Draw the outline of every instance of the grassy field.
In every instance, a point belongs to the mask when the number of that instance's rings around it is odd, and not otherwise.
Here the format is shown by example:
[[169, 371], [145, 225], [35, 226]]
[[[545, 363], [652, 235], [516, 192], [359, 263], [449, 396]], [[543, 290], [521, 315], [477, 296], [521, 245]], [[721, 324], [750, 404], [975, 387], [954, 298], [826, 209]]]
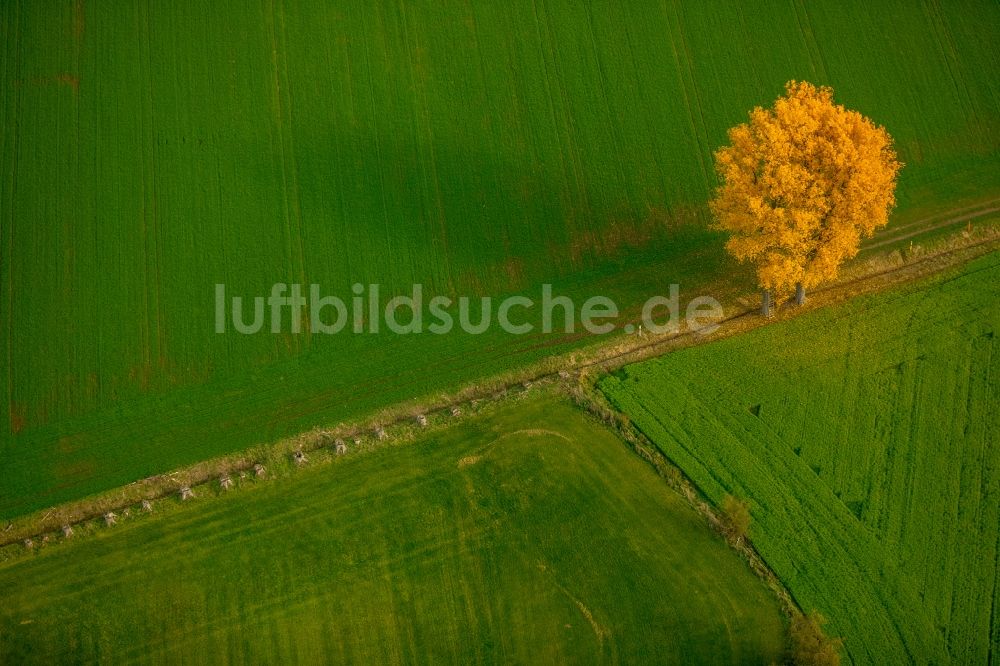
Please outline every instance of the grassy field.
[[780, 658], [784, 645], [782, 617], [770, 592], [692, 509], [612, 434], [558, 396], [541, 395], [523, 398], [408, 445], [347, 457], [276, 482], [244, 481], [226, 496], [160, 504], [153, 515], [135, 515], [116, 526], [81, 530], [72, 538], [0, 566], [0, 662], [51, 663], [66, 661], [225, 663], [291, 660], [307, 663], [649, 663], [766, 664]]
[[829, 632], [845, 636], [844, 652], [855, 663], [987, 663], [1000, 650], [1000, 547], [1000, 357], [995, 336], [1000, 326], [1000, 255], [994, 252], [952, 273], [890, 293], [869, 296], [743, 335], [626, 368], [601, 382], [602, 390], [716, 503], [728, 492], [752, 501], [752, 541], [803, 608], [820, 610], [830, 619]]
[[750, 107], [770, 102], [791, 77], [834, 85], [840, 100], [888, 126], [904, 160], [897, 225], [958, 203], [1000, 196], [1000, 9], [995, 2], [818, 2], [724, 3], [634, 2], [624, 6], [544, 1], [486, 2], [213, 2], [138, 0], [114, 5], [78, 0], [16, 0], [0, 5], [0, 518], [7, 518], [226, 452], [489, 375], [585, 341], [579, 335], [553, 339], [475, 336], [218, 335], [213, 332], [214, 283], [226, 283], [232, 295], [264, 295], [275, 281], [314, 283], [346, 296], [352, 283], [379, 282], [388, 295], [421, 281], [429, 294], [519, 293], [549, 279], [567, 294], [612, 294], [624, 310], [677, 281], [687, 295], [750, 288], [746, 271], [733, 271], [718, 236], [704, 230], [704, 203], [713, 184], [709, 156]]

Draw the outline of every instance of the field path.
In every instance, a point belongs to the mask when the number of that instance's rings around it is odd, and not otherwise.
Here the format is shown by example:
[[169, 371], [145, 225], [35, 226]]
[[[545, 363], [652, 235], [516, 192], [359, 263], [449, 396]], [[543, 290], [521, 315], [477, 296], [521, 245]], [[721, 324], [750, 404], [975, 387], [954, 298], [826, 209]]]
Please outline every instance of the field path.
[[[824, 306], [892, 285], [913, 281], [963, 263], [969, 259], [996, 249], [1000, 244], [997, 236], [988, 236], [959, 246], [926, 255], [916, 260], [886, 269], [870, 272], [813, 290], [805, 306], [793, 308], [786, 304], [780, 307], [781, 316], [776, 316], [771, 320], [753, 319], [759, 311], [758, 307], [745, 308], [732, 313], [718, 322], [722, 326], [739, 321], [754, 321], [750, 326], [740, 328], [739, 332]], [[616, 368], [623, 364], [635, 362], [637, 356], [645, 358], [667, 352], [676, 347], [697, 345], [716, 340], [718, 336], [704, 337], [700, 330], [680, 332], [652, 339], [648, 343], [630, 346], [626, 349], [595, 358], [579, 367]], [[874, 244], [862, 247], [862, 252], [904, 240], [925, 235], [934, 231], [999, 212], [1000, 207], [990, 207], [947, 218], [930, 226], [905, 235], [881, 240]], [[951, 212], [970, 210], [967, 206]]]
[[[726, 306], [730, 314], [719, 321], [720, 332], [706, 337], [701, 330], [685, 330], [657, 337], [620, 336], [525, 368], [517, 375], [519, 378], [484, 390], [485, 380], [466, 387], [456, 392], [463, 397], [460, 401], [452, 398], [426, 403], [421, 411], [427, 414], [446, 413], [459, 403], [472, 397], [489, 398], [517, 389], [526, 381], [571, 380], [569, 375], [595, 369], [605, 373], [627, 364], [696, 345], [731, 336], [864, 294], [885, 289], [960, 265], [973, 258], [1000, 248], [1000, 239], [995, 235], [967, 239], [967, 243], [932, 252], [898, 266], [867, 272], [811, 292], [805, 305], [799, 307], [781, 306], [771, 320], [757, 317], [758, 308], [742, 306], [737, 302]], [[145, 497], [175, 494], [176, 486], [164, 491], [161, 481], [166, 475], [148, 478], [103, 493], [96, 498], [60, 504], [44, 515], [42, 511], [16, 519], [0, 534], [0, 547], [56, 530], [61, 526], [99, 517], [109, 510], [119, 511]], [[177, 484], [192, 486], [216, 479], [221, 468], [235, 473], [248, 467], [244, 453], [240, 452], [173, 471], [178, 479]], [[996, 200], [980, 204], [986, 207], [973, 210], [969, 205], [941, 214], [944, 220], [904, 236], [879, 241], [874, 247], [915, 237], [1000, 211]], [[515, 357], [539, 346], [556, 347], [569, 336], [540, 340], [514, 349], [495, 347], [496, 356]], [[413, 418], [407, 415], [379, 422], [386, 427], [407, 423]], [[351, 422], [359, 434], [367, 431], [365, 425], [373, 415]], [[371, 383], [352, 396], [354, 400], [367, 391], [377, 390]], [[381, 413], [399, 414], [402, 405], [391, 406]], [[460, 460], [460, 467], [476, 461]], [[420, 389], [412, 382], [415, 393]]]
[[[941, 215], [921, 219], [893, 229], [885, 229], [886, 239], [877, 234], [874, 242], [866, 245], [861, 249], [868, 251], [896, 242], [912, 238], [988, 215], [1000, 212], [1000, 206], [992, 205], [1000, 203], [1000, 198], [977, 205], [953, 210], [943, 214], [949, 216], [945, 219], [934, 223], [928, 226], [922, 226], [915, 231], [899, 235], [897, 233], [916, 226], [921, 225], [936, 219]], [[976, 210], [958, 215], [957, 213], [972, 209]], [[989, 206], [984, 209], [980, 206]]]

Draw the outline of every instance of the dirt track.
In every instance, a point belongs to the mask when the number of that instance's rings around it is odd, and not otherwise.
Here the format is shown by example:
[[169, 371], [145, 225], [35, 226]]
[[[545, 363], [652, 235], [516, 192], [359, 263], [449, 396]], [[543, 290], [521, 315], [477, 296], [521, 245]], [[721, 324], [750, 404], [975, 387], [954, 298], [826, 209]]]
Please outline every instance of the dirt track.
[[[946, 214], [952, 216], [928, 226], [922, 226], [915, 231], [899, 235], [897, 233], [940, 217], [925, 218], [891, 230], [886, 230], [887, 239], [877, 235], [874, 242], [864, 246], [862, 251], [870, 251], [886, 245], [916, 237], [938, 230], [992, 214], [1000, 212], [1000, 206], [990, 206], [993, 204], [1000, 203], [1000, 199], [979, 204], [992, 207], [983, 208], [973, 207], [956, 209]], [[979, 208], [971, 212], [959, 215], [954, 214], [974, 208]]]
[[[796, 316], [861, 295], [925, 277], [964, 263], [973, 258], [1000, 248], [1000, 235], [991, 235], [924, 255], [897, 266], [861, 274], [812, 291], [804, 306], [783, 305], [776, 308], [775, 316], [770, 319], [760, 317], [758, 307], [744, 308], [721, 319], [719, 333], [704, 337], [699, 330], [686, 331], [655, 339], [587, 362], [581, 367], [593, 367], [605, 371], [680, 348], [708, 342]], [[1000, 207], [991, 207], [947, 219], [918, 231], [878, 242], [865, 248], [870, 249], [918, 236], [1000, 211]]]
[[[734, 303], [726, 308], [732, 313], [723, 319], [718, 332], [710, 336], [701, 335], [697, 330], [646, 338], [631, 336], [614, 338], [606, 343], [594, 345], [526, 367], [505, 385], [491, 384], [487, 390], [479, 391], [473, 386], [461, 391], [462, 399], [423, 405], [422, 413], [445, 413], [453, 407], [472, 398], [489, 399], [519, 388], [524, 381], [559, 380], [567, 371], [574, 373], [590, 369], [606, 371], [677, 349], [735, 335], [767, 324], [796, 316], [855, 297], [928, 276], [1000, 248], [1000, 235], [994, 232], [959, 243], [882, 270], [867, 271], [829, 286], [812, 291], [805, 305], [778, 307], [772, 320], [759, 317], [757, 307], [740, 307], [733, 313]], [[0, 532], [0, 548], [30, 536], [37, 539], [46, 532], [54, 532], [63, 524], [71, 524], [99, 517], [110, 509], [119, 512], [142, 499], [174, 494], [177, 490], [158, 491], [145, 480], [110, 490], [96, 498], [74, 502], [18, 519]], [[964, 207], [894, 229], [896, 233], [940, 217], [941, 221], [909, 233], [879, 239], [862, 249], [866, 251], [956, 225], [1000, 211], [999, 199], [979, 204], [986, 207]], [[221, 470], [234, 474], [251, 466], [240, 452], [216, 460], [207, 476], [202, 464], [174, 472], [170, 477], [177, 477], [177, 485], [195, 486], [218, 477]], [[380, 420], [381, 425], [390, 426], [410, 421], [412, 417], [396, 417], [396, 421]], [[360, 420], [354, 429], [361, 434], [369, 426]], [[381, 413], [401, 413], [401, 409], [397, 405]]]

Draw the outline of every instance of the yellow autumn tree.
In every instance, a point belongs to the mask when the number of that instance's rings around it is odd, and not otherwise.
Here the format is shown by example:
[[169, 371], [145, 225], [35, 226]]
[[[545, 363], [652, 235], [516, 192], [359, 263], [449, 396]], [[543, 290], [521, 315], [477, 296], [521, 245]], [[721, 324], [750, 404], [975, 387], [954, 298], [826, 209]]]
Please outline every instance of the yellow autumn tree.
[[715, 165], [720, 183], [710, 204], [715, 227], [731, 233], [725, 248], [738, 260], [753, 263], [764, 295], [764, 310], [767, 315], [772, 294], [782, 300], [795, 291], [798, 303], [804, 299], [805, 290], [836, 277], [841, 262], [857, 254], [861, 240], [885, 224], [895, 203], [894, 190], [900, 166], [888, 132], [859, 113], [834, 103], [832, 89], [792, 80], [771, 109], [755, 108], [749, 115], [749, 121], [729, 130], [729, 144], [715, 152]]

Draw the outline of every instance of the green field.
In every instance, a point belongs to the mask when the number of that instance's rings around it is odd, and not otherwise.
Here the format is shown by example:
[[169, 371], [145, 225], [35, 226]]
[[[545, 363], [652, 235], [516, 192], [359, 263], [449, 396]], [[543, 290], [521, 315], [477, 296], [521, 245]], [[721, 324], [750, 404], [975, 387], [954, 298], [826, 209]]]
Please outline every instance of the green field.
[[99, 527], [0, 566], [0, 660], [4, 663], [112, 662], [257, 663], [587, 663], [768, 664], [780, 658], [784, 647], [783, 622], [772, 594], [694, 511], [616, 437], [560, 397], [545, 395], [515, 401], [411, 444], [348, 457], [275, 482], [244, 481], [226, 496], [199, 498], [127, 520], [111, 528]]
[[1000, 326], [1000, 254], [993, 253], [948, 274], [889, 293], [865, 297], [743, 335], [625, 368], [602, 382], [602, 390], [715, 503], [728, 493], [749, 498], [752, 508], [751, 539], [803, 609], [818, 609], [830, 619], [829, 632], [845, 637], [844, 651], [853, 663], [990, 663], [1000, 648], [1000, 447], [1000, 355], [995, 336]]
[[903, 162], [896, 225], [965, 203], [1000, 197], [1000, 7], [994, 2], [772, 2], [759, 4], [678, 2], [380, 2], [140, 0], [110, 4], [75, 0], [13, 0], [0, 4], [0, 518], [6, 519], [197, 461], [503, 371], [586, 340], [577, 335], [548, 340], [502, 336], [217, 335], [213, 331], [214, 283], [225, 283], [235, 295], [265, 295], [274, 282], [317, 283], [346, 296], [352, 283], [380, 283], [388, 295], [421, 281], [429, 294], [498, 294], [528, 290], [548, 279], [566, 293], [613, 295], [624, 310], [678, 281], [688, 298], [709, 286], [717, 297], [752, 287], [747, 275], [726, 261], [719, 236], [705, 230], [704, 204], [713, 185], [711, 153], [753, 105], [769, 103], [792, 77], [834, 86], [839, 100], [876, 119], [896, 137]]

